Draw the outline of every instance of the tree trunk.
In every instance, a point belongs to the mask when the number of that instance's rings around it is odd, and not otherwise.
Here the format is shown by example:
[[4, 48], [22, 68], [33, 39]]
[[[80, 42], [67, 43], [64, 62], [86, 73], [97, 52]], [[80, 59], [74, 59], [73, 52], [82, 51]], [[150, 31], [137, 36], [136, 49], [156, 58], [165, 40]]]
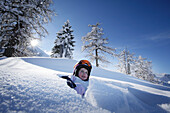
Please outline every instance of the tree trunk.
[[96, 49], [96, 67], [99, 67], [98, 60], [98, 51], [97, 50], [99, 49]]
[[14, 48], [7, 48], [7, 50], [6, 48], [3, 56], [10, 57], [12, 57], [12, 55], [14, 52]]
[[128, 65], [128, 70], [127, 74], [130, 75], [131, 74], [130, 63], [128, 63], [127, 67]]
[[64, 57], [63, 56], [63, 45], [60, 45], [60, 58]]

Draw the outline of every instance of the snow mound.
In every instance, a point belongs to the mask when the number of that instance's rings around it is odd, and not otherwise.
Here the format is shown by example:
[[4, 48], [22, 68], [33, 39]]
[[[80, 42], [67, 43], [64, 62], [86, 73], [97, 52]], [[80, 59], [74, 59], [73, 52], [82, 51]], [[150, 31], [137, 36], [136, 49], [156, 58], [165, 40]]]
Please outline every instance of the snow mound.
[[[95, 113], [99, 112], [104, 113], [102, 112], [107, 112], [109, 111], [105, 110], [93, 106], [76, 94], [74, 90], [70, 89], [66, 84], [64, 80], [55, 75], [57, 74], [55, 73], [60, 73], [55, 71], [39, 67], [29, 63], [25, 62], [24, 60], [32, 62], [32, 61], [41, 60], [43, 58], [37, 59], [39, 58], [8, 58], [0, 61], [0, 111], [3, 112], [54, 112], [63, 113], [71, 112], [69, 113], [82, 112], [91, 112]], [[48, 59], [44, 58], [44, 63], [47, 63]]]
[[122, 113], [164, 113], [169, 112], [170, 106], [170, 88], [159, 85], [157, 85], [126, 75], [114, 72], [109, 71], [93, 66], [88, 89], [84, 98], [77, 94], [76, 95], [76, 91], [68, 87], [65, 80], [56, 76], [58, 74], [69, 75], [73, 72], [73, 67], [77, 61], [68, 59], [42, 58], [4, 58], [0, 60], [0, 112], [49, 112], [70, 113], [74, 112], [103, 113], [111, 112]]

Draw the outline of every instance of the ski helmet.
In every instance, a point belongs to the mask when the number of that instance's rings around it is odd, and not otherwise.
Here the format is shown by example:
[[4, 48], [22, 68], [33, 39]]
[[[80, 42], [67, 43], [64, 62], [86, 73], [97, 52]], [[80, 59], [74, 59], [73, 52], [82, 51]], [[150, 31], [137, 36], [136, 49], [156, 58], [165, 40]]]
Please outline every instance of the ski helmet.
[[73, 75], [77, 76], [78, 78], [78, 73], [81, 68], [84, 68], [88, 70], [88, 76], [87, 80], [84, 81], [88, 81], [89, 79], [90, 74], [92, 67], [91, 63], [87, 60], [81, 60], [77, 63], [76, 64], [74, 67]]

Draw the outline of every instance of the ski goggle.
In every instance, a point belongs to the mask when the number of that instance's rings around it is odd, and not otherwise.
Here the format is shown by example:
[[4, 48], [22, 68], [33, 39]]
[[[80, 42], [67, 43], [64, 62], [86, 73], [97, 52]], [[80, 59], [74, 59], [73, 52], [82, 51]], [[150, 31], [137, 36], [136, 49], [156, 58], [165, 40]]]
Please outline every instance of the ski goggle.
[[91, 63], [87, 60], [82, 60], [81, 59], [80, 64], [86, 65], [90, 67], [91, 67]]
[[85, 65], [91, 67], [92, 67], [90, 62], [87, 60], [82, 60], [74, 66], [74, 68], [78, 66], [80, 64]]

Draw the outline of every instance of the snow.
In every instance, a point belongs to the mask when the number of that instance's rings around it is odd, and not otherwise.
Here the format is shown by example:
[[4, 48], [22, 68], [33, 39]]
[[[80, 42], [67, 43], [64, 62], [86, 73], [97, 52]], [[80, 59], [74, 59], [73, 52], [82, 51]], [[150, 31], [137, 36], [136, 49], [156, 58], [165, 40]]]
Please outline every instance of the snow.
[[161, 104], [163, 105], [159, 105], [159, 106], [169, 112], [170, 112], [170, 104]]
[[76, 91], [68, 87], [65, 80], [57, 76], [57, 74], [70, 75], [72, 74], [73, 68], [77, 61], [69, 59], [60, 59], [40, 57], [19, 58], [4, 58], [6, 57], [0, 59], [0, 112], [44, 112], [73, 113], [77, 112], [98, 113], [107, 113], [111, 112], [120, 113], [165, 113], [170, 112], [170, 88], [165, 86], [157, 85], [126, 75], [115, 72], [109, 71], [93, 66], [88, 89], [84, 98], [77, 94]]
[[46, 57], [49, 57], [51, 55], [49, 55], [44, 51], [40, 48], [36, 46], [32, 47], [29, 47], [31, 48], [29, 49], [33, 51], [35, 55], [32, 56]]

